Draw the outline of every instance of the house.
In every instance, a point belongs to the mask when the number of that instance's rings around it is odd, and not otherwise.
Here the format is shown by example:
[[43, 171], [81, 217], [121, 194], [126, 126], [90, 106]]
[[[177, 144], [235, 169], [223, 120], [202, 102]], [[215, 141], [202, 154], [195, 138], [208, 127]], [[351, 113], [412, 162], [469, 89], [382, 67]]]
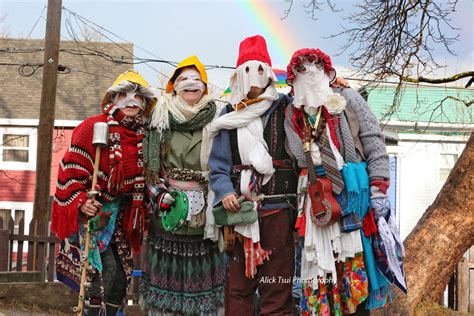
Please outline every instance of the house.
[[401, 239], [405, 239], [415, 226], [428, 206], [433, 202], [458, 158], [462, 152], [471, 132], [474, 128], [473, 109], [456, 100], [470, 101], [474, 99], [474, 89], [434, 86], [412, 86], [403, 87], [399, 108], [389, 117], [383, 117], [390, 108], [395, 94], [395, 86], [379, 86], [369, 90], [368, 103], [383, 125], [387, 136], [387, 131], [397, 139], [396, 144], [387, 143], [387, 148], [391, 161], [392, 176], [390, 192], [391, 204], [398, 215]]
[[[27, 228], [32, 217], [33, 208], [36, 164], [37, 138], [43, 72], [41, 67], [33, 66], [43, 63], [44, 40], [33, 40], [2, 38], [0, 42], [0, 59], [5, 65], [0, 65], [0, 217], [6, 219], [12, 216], [17, 226], [23, 217]], [[100, 113], [100, 103], [106, 90], [120, 73], [127, 71], [133, 65], [114, 63], [97, 55], [109, 57], [118, 60], [133, 57], [133, 45], [124, 43], [85, 42], [61, 41], [60, 48], [59, 65], [66, 66], [59, 69], [56, 103], [51, 182], [51, 195], [54, 195], [56, 177], [59, 163], [69, 144], [73, 128], [87, 117]]]

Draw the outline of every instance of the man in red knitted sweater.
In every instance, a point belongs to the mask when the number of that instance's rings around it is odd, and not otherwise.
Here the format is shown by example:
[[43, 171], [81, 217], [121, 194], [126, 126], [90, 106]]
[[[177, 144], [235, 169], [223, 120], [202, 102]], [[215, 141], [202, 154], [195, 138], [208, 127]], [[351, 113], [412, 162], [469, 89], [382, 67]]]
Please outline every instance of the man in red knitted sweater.
[[[80, 287], [81, 265], [80, 256], [84, 248], [85, 229], [83, 223], [89, 220], [89, 225], [95, 229], [91, 234], [91, 242], [88, 260], [93, 269], [87, 275], [90, 288], [86, 289], [87, 301], [85, 315], [98, 315], [101, 310], [106, 310], [106, 315], [114, 315], [124, 298], [133, 267], [131, 251], [138, 252], [141, 244], [145, 218], [145, 209], [143, 204], [144, 188], [144, 169], [142, 143], [144, 136], [144, 119], [156, 102], [156, 98], [141, 75], [131, 70], [120, 75], [108, 90], [101, 104], [102, 114], [90, 117], [75, 128], [69, 148], [60, 164], [52, 213], [51, 229], [62, 241], [59, 255], [56, 261], [58, 279], [78, 292]], [[87, 193], [91, 188], [95, 156], [95, 149], [92, 143], [94, 125], [98, 122], [106, 122], [109, 128], [108, 144], [101, 152], [96, 190], [99, 192], [97, 198], [88, 198]]]

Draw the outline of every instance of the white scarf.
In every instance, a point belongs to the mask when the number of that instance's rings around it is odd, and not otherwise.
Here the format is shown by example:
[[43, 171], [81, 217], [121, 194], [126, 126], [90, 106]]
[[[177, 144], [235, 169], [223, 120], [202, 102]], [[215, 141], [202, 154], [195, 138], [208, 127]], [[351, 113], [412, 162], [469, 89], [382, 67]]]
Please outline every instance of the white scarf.
[[150, 127], [158, 129], [161, 132], [169, 128], [169, 114], [171, 113], [178, 122], [183, 123], [191, 119], [213, 99], [208, 95], [204, 95], [197, 103], [192, 106], [188, 105], [179, 95], [165, 94], [158, 100], [158, 104], [155, 106], [150, 123]]
[[405, 253], [403, 244], [399, 236], [399, 233], [396, 227], [394, 216], [390, 216], [388, 223], [383, 216], [378, 219], [378, 229], [380, 236], [383, 241], [385, 247], [387, 258], [388, 267], [391, 271], [399, 283], [405, 288], [406, 288], [404, 272], [402, 270], [397, 257], [397, 249], [399, 249], [402, 257], [404, 257]]
[[[278, 99], [278, 93], [274, 90], [270, 89], [270, 91], [266, 91], [260, 96], [263, 100], [239, 111], [233, 111], [222, 116], [214, 120], [210, 128], [210, 139], [214, 138], [221, 129], [237, 129], [237, 134], [239, 149], [239, 154], [243, 165], [252, 165], [256, 171], [264, 176], [262, 184], [266, 184], [274, 172], [272, 158], [268, 152], [267, 145], [263, 137], [263, 124], [260, 116], [264, 114], [271, 106], [273, 102]], [[248, 183], [241, 182], [242, 194], [248, 193]], [[244, 171], [252, 172], [249, 169]], [[246, 172], [241, 173], [246, 175]]]
[[[319, 277], [322, 277], [324, 281], [331, 281], [326, 277], [327, 273], [331, 273], [332, 281], [337, 282], [337, 277], [335, 261], [339, 261], [343, 262], [348, 258], [354, 258], [356, 254], [363, 251], [360, 230], [356, 230], [352, 232], [348, 233], [341, 232], [339, 223], [337, 222], [331, 225], [323, 227], [318, 227], [311, 221], [311, 201], [307, 193], [299, 202], [299, 207], [305, 212], [306, 220], [304, 245], [302, 253], [301, 280], [315, 280]], [[299, 176], [298, 187], [298, 192], [307, 187], [307, 175]], [[312, 287], [318, 289], [318, 282], [314, 282]]]
[[[181, 123], [187, 122], [191, 119], [203, 108], [211, 101], [214, 100], [208, 95], [204, 95], [195, 105], [191, 106], [189, 105], [178, 95], [165, 94], [159, 99], [159, 103], [154, 109], [150, 123], [150, 128], [156, 128], [160, 133], [169, 128], [169, 114], [171, 113], [176, 120]], [[208, 170], [208, 166], [207, 164], [210, 152], [211, 145], [208, 131], [209, 131], [210, 123], [202, 129], [201, 162], [201, 167], [203, 171]], [[218, 113], [216, 109], [216, 117]]]
[[[272, 158], [268, 152], [268, 148], [263, 136], [263, 124], [260, 117], [270, 108], [273, 102], [278, 99], [278, 94], [275, 89], [267, 89], [259, 98], [265, 99], [239, 111], [234, 111], [219, 117], [211, 124], [210, 133], [210, 138], [214, 138], [221, 129], [237, 129], [237, 134], [239, 153], [242, 164], [247, 165], [252, 165], [255, 170], [263, 176], [262, 185], [266, 184], [274, 173], [273, 162]], [[258, 221], [251, 224], [235, 226], [235, 231], [251, 239], [255, 243], [260, 241]], [[250, 192], [248, 188], [252, 172], [251, 170], [241, 170], [241, 193], [246, 196], [252, 196], [254, 192]]]
[[[213, 99], [207, 95], [205, 95], [193, 106], [189, 106], [179, 95], [166, 94], [159, 99], [159, 103], [154, 109], [150, 123], [150, 127], [156, 128], [161, 132], [169, 128], [169, 114], [171, 113], [178, 122], [185, 122], [191, 119]], [[214, 196], [209, 188], [208, 193], [208, 206], [206, 210], [206, 220], [204, 237], [216, 241], [222, 237], [218, 232], [212, 211]], [[208, 163], [211, 147], [212, 149], [212, 139], [209, 138], [209, 130], [211, 125], [209, 122], [202, 130], [202, 137], [200, 158], [201, 166], [201, 170], [203, 170], [203, 175], [207, 178]], [[216, 106], [216, 117], [220, 112], [219, 107]]]

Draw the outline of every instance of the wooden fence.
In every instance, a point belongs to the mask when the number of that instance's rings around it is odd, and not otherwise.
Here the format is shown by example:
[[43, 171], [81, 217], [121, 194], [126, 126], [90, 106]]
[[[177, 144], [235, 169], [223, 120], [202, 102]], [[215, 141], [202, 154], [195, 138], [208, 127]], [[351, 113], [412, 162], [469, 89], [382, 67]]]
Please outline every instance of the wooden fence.
[[[8, 222], [4, 223], [2, 218], [0, 218], [0, 252], [2, 255], [0, 258], [0, 271], [39, 271], [41, 274], [41, 280], [53, 282], [55, 270], [54, 268], [55, 252], [57, 241], [56, 236], [51, 236], [48, 232], [48, 222], [34, 219], [30, 222], [29, 229], [30, 234], [25, 234], [25, 223], [23, 218], [18, 224], [18, 230], [15, 234], [14, 226], [15, 224], [11, 216]], [[27, 245], [27, 253], [26, 268], [23, 259], [24, 248], [25, 242]], [[14, 256], [14, 249], [17, 248], [16, 259]]]
[[[31, 282], [51, 282], [55, 281], [55, 258], [59, 248], [59, 241], [55, 236], [50, 234], [48, 222], [34, 219], [30, 222], [29, 229], [29, 233], [25, 235], [25, 223], [23, 218], [17, 225], [17, 231], [15, 231], [15, 224], [12, 217], [6, 223], [0, 216], [0, 273], [5, 272], [16, 272], [13, 277], [8, 278], [3, 275], [4, 280], [0, 280], [0, 282], [24, 282], [30, 280], [25, 275], [32, 275]], [[138, 303], [138, 290], [139, 276], [141, 275], [140, 264], [140, 259], [136, 257], [134, 274], [131, 285], [127, 294], [127, 300], [132, 300], [134, 305]], [[23, 250], [26, 244], [27, 250], [26, 263], [24, 259], [25, 255]]]
[[447, 287], [447, 301], [441, 300], [441, 304], [447, 305], [451, 309], [466, 313], [474, 313], [474, 245], [465, 254], [458, 264], [456, 269]]

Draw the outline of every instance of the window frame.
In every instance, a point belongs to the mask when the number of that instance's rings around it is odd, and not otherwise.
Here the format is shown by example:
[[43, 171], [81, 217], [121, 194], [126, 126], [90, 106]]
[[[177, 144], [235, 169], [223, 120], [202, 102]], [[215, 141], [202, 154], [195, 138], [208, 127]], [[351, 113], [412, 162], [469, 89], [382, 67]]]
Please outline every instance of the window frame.
[[[36, 160], [37, 138], [37, 127], [0, 127], [0, 169], [7, 170], [36, 170]], [[23, 135], [28, 136], [28, 148], [21, 147], [21, 149], [28, 149], [28, 162], [12, 161], [3, 161], [3, 149], [15, 149], [20, 147], [3, 146], [3, 141], [4, 135]]]
[[[459, 158], [459, 153], [455, 152], [440, 152], [438, 158], [437, 178], [440, 183], [444, 183], [447, 179], [449, 176], [449, 174], [454, 167], [456, 163]], [[448, 156], [446, 155], [455, 156], [454, 165], [449, 168], [444, 165], [443, 166], [443, 161], [444, 161], [442, 156]], [[443, 170], [449, 170], [449, 172], [445, 179], [443, 179], [442, 180], [440, 172]]]

